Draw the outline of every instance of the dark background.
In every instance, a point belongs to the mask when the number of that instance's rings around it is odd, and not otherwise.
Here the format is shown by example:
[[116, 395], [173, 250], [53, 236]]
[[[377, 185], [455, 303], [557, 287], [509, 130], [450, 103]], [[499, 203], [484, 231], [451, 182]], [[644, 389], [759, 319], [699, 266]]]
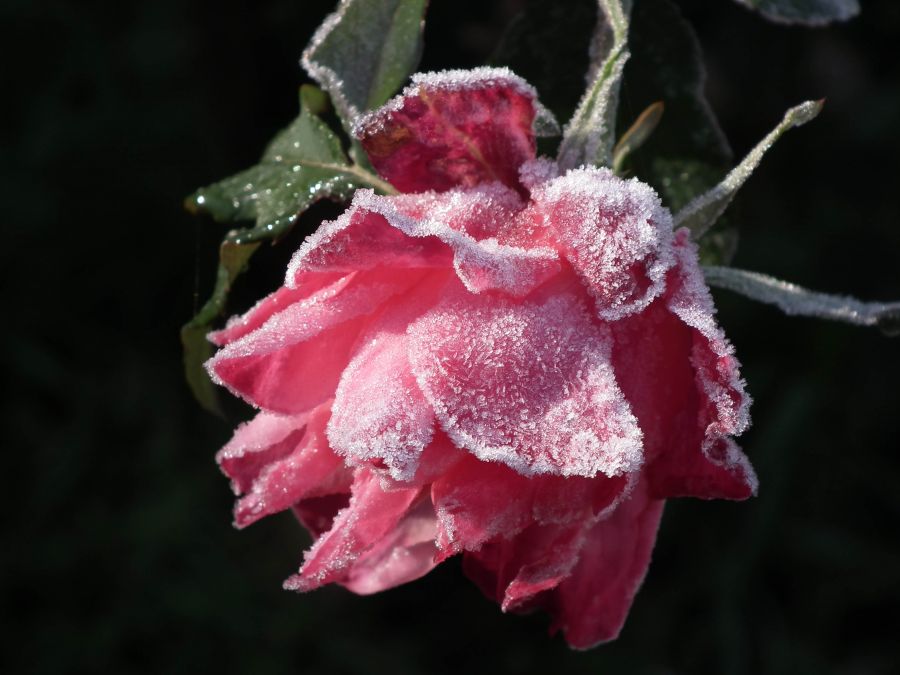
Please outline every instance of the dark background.
[[[297, 568], [307, 541], [289, 515], [270, 518], [240, 533], [230, 528], [231, 493], [212, 460], [231, 428], [195, 405], [181, 377], [178, 331], [210, 284], [219, 225], [187, 216], [180, 203], [192, 189], [252, 164], [267, 139], [296, 114], [297, 58], [315, 27], [333, 6], [332, 0], [141, 0], [123, 3], [4, 0], [0, 17], [3, 68], [0, 278], [4, 281], [2, 331], [4, 529], [1, 548], [3, 672], [442, 673], [894, 673], [900, 662], [900, 457], [900, 342], [865, 329], [792, 318], [726, 293], [717, 293], [721, 321], [736, 346], [755, 402], [753, 428], [741, 439], [761, 477], [760, 497], [745, 503], [677, 501], [668, 505], [650, 574], [618, 642], [584, 653], [570, 652], [560, 638], [545, 637], [546, 616], [504, 616], [449, 562], [422, 580], [379, 596], [360, 599], [336, 587], [301, 596], [281, 591], [280, 582]], [[697, 28], [710, 72], [709, 97], [738, 156], [751, 147], [790, 106], [806, 98], [829, 98], [820, 119], [784, 138], [743, 191], [736, 206], [744, 237], [735, 263], [825, 290], [875, 299], [900, 298], [900, 208], [900, 8], [894, 0], [871, 0], [851, 23], [816, 31], [772, 25], [729, 1], [680, 3]], [[433, 0], [422, 68], [468, 67], [485, 62], [518, 3]], [[254, 267], [258, 286], [280, 277], [282, 262], [270, 256]]]

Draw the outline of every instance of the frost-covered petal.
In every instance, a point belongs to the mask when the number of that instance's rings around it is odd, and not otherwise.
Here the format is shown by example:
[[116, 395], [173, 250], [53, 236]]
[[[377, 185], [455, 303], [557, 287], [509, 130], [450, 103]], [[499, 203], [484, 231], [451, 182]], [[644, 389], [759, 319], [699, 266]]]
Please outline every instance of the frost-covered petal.
[[378, 172], [402, 192], [441, 191], [460, 186], [471, 186], [481, 182], [500, 181], [512, 187], [518, 187], [518, 167], [536, 155], [534, 125], [538, 108], [535, 89], [505, 68], [477, 68], [469, 71], [449, 71], [413, 75], [411, 86], [383, 107], [361, 118], [353, 128]]
[[205, 364], [214, 380], [255, 405], [273, 411], [288, 413], [298, 413], [312, 408], [333, 396], [340, 376], [349, 359], [349, 352], [357, 337], [369, 322], [369, 316], [386, 301], [405, 292], [420, 279], [422, 275], [394, 274], [374, 270], [358, 273], [336, 294], [327, 288], [272, 315], [258, 328], [223, 347]]
[[609, 361], [610, 345], [607, 329], [592, 321], [580, 297], [564, 292], [560, 289], [542, 287], [543, 297], [517, 303], [498, 297], [474, 296], [465, 292], [450, 293], [444, 302], [410, 325], [411, 359], [415, 375], [428, 401], [433, 405], [440, 424], [454, 442], [483, 460], [502, 462], [524, 475], [546, 474], [591, 476], [602, 473], [612, 477], [636, 470], [641, 464], [641, 435], [627, 402], [618, 387]]
[[303, 499], [346, 492], [350, 488], [352, 476], [341, 459], [330, 448], [325, 437], [325, 426], [330, 414], [328, 405], [323, 405], [310, 413], [303, 435], [292, 450], [283, 456], [272, 460], [262, 468], [244, 497], [239, 500], [235, 507], [235, 525], [240, 528], [245, 527], [265, 516], [285, 510]]
[[405, 490], [385, 491], [381, 489], [377, 475], [364, 469], [356, 475], [349, 504], [334, 517], [331, 529], [321, 535], [305, 555], [304, 563], [298, 573], [286, 580], [284, 586], [287, 590], [308, 591], [328, 583], [343, 580], [355, 562], [396, 529], [421, 494], [421, 490], [416, 488]]
[[646, 308], [652, 300], [664, 291], [666, 272], [673, 264], [671, 249], [672, 229], [671, 217], [652, 188], [634, 179], [625, 182], [606, 169], [581, 168], [538, 186], [532, 192], [533, 203], [524, 220], [531, 219], [534, 226], [542, 225], [554, 233], [561, 250], [594, 297], [598, 314], [603, 320], [614, 321]]
[[[325, 224], [303, 244], [294, 256], [288, 269], [288, 284], [310, 272], [375, 268], [454, 268], [461, 281], [473, 293], [496, 289], [520, 297], [560, 271], [557, 251], [547, 247], [524, 248], [500, 243], [495, 237], [478, 240], [465, 231], [476, 227], [473, 221], [481, 214], [485, 228], [498, 227], [512, 209], [505, 191], [494, 201], [484, 195], [499, 193], [496, 185], [484, 189], [461, 192], [447, 199], [437, 199], [433, 193], [382, 198], [370, 190], [357, 190], [351, 207], [341, 218]], [[451, 202], [454, 210], [435, 208], [442, 202]]]
[[686, 228], [677, 232], [675, 250], [677, 264], [671, 273], [670, 290], [667, 296], [667, 307], [688, 327], [690, 334], [690, 349], [688, 357], [694, 373], [694, 386], [697, 391], [697, 420], [700, 430], [700, 454], [693, 447], [689, 453], [675, 451], [666, 453], [657, 460], [652, 471], [656, 488], [670, 496], [686, 495], [710, 498], [744, 499], [756, 493], [758, 482], [750, 462], [730, 436], [742, 433], [749, 425], [750, 398], [746, 393], [733, 348], [715, 321], [715, 308], [698, 264], [696, 245], [691, 242]]
[[356, 465], [376, 460], [384, 465], [394, 480], [409, 480], [416, 472], [419, 456], [433, 438], [434, 412], [422, 393], [411, 370], [408, 355], [408, 338], [405, 333], [398, 334], [382, 331], [371, 336], [346, 368], [337, 389], [332, 418], [328, 425], [328, 439], [334, 450]]
[[607, 518], [596, 523], [587, 535], [578, 560], [570, 575], [557, 586], [549, 608], [554, 616], [553, 629], [562, 629], [570, 646], [579, 649], [586, 649], [617, 637], [627, 615], [635, 595], [645, 577], [663, 508], [664, 501], [650, 498], [640, 482], [630, 496]]

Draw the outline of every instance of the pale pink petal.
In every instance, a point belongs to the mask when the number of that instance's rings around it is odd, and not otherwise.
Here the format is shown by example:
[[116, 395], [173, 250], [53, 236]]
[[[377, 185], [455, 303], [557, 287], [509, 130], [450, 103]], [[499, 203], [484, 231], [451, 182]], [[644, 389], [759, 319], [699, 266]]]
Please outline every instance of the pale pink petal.
[[304, 435], [309, 414], [291, 415], [279, 415], [261, 411], [250, 421], [240, 425], [236, 430], [232, 438], [216, 455], [216, 460], [224, 474], [231, 478], [231, 487], [235, 494], [241, 494], [249, 490], [253, 482], [265, 466], [285, 456], [294, 450]]
[[583, 168], [570, 171], [563, 176], [538, 186], [532, 192], [533, 203], [523, 220], [532, 220], [532, 227], [543, 226], [554, 232], [562, 251], [594, 297], [598, 316], [612, 322], [646, 308], [664, 289], [666, 272], [673, 264], [671, 249], [672, 229], [671, 216], [650, 187], [636, 180], [624, 181], [605, 169]]
[[554, 616], [553, 630], [562, 629], [570, 646], [579, 649], [586, 649], [617, 637], [630, 608], [632, 601], [646, 574], [663, 508], [664, 501], [650, 498], [640, 482], [629, 497], [607, 518], [596, 523], [588, 534], [577, 564], [569, 576], [558, 585], [548, 606]]
[[260, 327], [220, 349], [205, 365], [213, 380], [255, 405], [275, 412], [298, 413], [312, 408], [333, 396], [340, 376], [350, 357], [350, 350], [360, 333], [369, 323], [371, 314], [390, 298], [403, 294], [422, 277], [422, 273], [393, 273], [375, 270], [359, 273], [336, 295], [324, 288], [322, 293], [293, 304], [274, 314]]
[[460, 186], [471, 186], [481, 182], [500, 181], [512, 187], [518, 187], [518, 167], [535, 155], [535, 134], [533, 128], [537, 110], [535, 89], [506, 69], [477, 68], [469, 71], [450, 71], [413, 75], [411, 86], [385, 106], [361, 118], [353, 129], [378, 172], [402, 192], [441, 191]]
[[355, 593], [365, 595], [383, 591], [421, 577], [437, 565], [435, 539], [437, 528], [434, 510], [429, 500], [425, 497], [402, 518], [398, 525], [353, 563], [346, 576], [339, 583]]
[[311, 412], [303, 437], [290, 453], [267, 464], [255, 479], [248, 493], [235, 506], [235, 525], [241, 529], [265, 516], [287, 509], [296, 503], [307, 498], [348, 492], [352, 481], [352, 474], [344, 465], [342, 460], [330, 448], [325, 437], [325, 427], [330, 415], [329, 406], [324, 405]]
[[331, 529], [320, 536], [305, 556], [304, 563], [299, 572], [285, 581], [284, 586], [287, 590], [308, 591], [328, 583], [343, 580], [357, 560], [397, 527], [412, 506], [422, 494], [420, 489], [385, 491], [381, 489], [377, 474], [364, 470], [357, 473], [352, 489], [352, 495], [348, 505], [334, 517]]
[[513, 302], [500, 297], [474, 296], [463, 291], [450, 295], [443, 303], [410, 325], [411, 360], [418, 382], [444, 430], [456, 444], [484, 460], [504, 463], [523, 475], [546, 474], [592, 476], [601, 473], [612, 476], [635, 471], [641, 464], [641, 432], [617, 384], [610, 363], [610, 342], [607, 329], [593, 322], [580, 298], [561, 289], [546, 288], [545, 297], [530, 301]]

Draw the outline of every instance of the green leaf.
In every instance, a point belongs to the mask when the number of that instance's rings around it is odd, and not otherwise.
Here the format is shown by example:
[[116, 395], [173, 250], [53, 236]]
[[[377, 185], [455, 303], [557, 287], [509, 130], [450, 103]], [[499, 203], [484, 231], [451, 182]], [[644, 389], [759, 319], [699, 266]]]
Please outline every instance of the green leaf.
[[697, 239], [713, 226], [742, 186], [752, 174], [768, 150], [787, 130], [805, 124], [815, 118], [822, 109], [823, 101], [807, 101], [787, 111], [782, 121], [717, 185], [705, 193], [696, 197], [674, 216], [675, 226], [686, 226], [691, 230], [693, 237]]
[[212, 295], [196, 315], [181, 329], [185, 374], [189, 385], [198, 401], [207, 409], [222, 416], [217, 390], [203, 367], [203, 363], [213, 355], [213, 347], [206, 337], [214, 321], [222, 314], [229, 291], [236, 278], [244, 271], [251, 256], [259, 244], [238, 244], [227, 238], [220, 247], [220, 259], [215, 286]]
[[427, 0], [341, 0], [337, 10], [326, 19], [313, 37], [302, 58], [303, 67], [330, 95], [347, 130], [360, 113], [382, 106], [401, 86], [418, 65], [422, 50], [422, 37]]
[[639, 148], [630, 153], [622, 165], [659, 191], [666, 205], [673, 210], [681, 207], [697, 194], [716, 184], [726, 172], [731, 160], [731, 151], [703, 92], [706, 76], [699, 43], [690, 25], [684, 20], [677, 5], [669, 0], [642, 0], [635, 5], [631, 26], [631, 58], [625, 69], [624, 80], [628, 97], [620, 112], [619, 121], [626, 124], [641, 110], [655, 101], [663, 101], [665, 113], [651, 137]]
[[597, 20], [597, 0], [567, 0], [563, 3], [555, 0], [526, 0], [521, 10], [509, 24], [496, 50], [489, 60], [490, 65], [508, 67], [536, 87], [541, 101], [559, 120], [568, 120], [575, 111], [585, 85], [585, 75], [589, 67], [589, 49]]
[[842, 21], [847, 20], [857, 15], [860, 9], [858, 0], [736, 0], [741, 4], [747, 7], [758, 11], [767, 18], [778, 23], [797, 24], [812, 26], [820, 26], [835, 21]]
[[321, 92], [308, 85], [301, 87], [301, 113], [290, 125], [275, 136], [265, 150], [259, 164], [228, 178], [199, 190], [188, 198], [186, 205], [193, 212], [207, 212], [218, 222], [255, 221], [254, 227], [239, 234], [236, 240], [242, 243], [280, 237], [290, 230], [299, 214], [314, 202], [323, 198], [348, 200], [356, 187], [372, 187], [384, 192], [393, 192], [393, 188], [373, 174], [350, 161], [342, 150], [340, 139], [330, 129], [311, 109], [324, 107]]
[[558, 161], [563, 170], [584, 164], [611, 166], [620, 85], [625, 64], [629, 57], [627, 48], [629, 19], [631, 0], [598, 0], [599, 9], [597, 25], [591, 47], [591, 58], [588, 76], [588, 86], [574, 114], [565, 128], [558, 156]]

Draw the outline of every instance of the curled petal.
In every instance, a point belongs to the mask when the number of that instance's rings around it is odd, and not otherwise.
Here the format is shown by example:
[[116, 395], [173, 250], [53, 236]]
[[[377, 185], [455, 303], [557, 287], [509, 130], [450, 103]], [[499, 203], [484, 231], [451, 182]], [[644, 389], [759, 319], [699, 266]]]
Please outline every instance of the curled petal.
[[599, 317], [608, 321], [614, 321], [642, 310], [664, 291], [666, 273], [673, 263], [671, 248], [671, 216], [650, 187], [636, 180], [623, 181], [606, 169], [583, 168], [571, 171], [561, 177], [538, 186], [532, 193], [533, 204], [527, 217], [545, 226], [555, 234], [562, 251], [593, 295]]
[[550, 608], [554, 616], [553, 629], [562, 629], [568, 642], [573, 648], [584, 649], [617, 638], [636, 593], [645, 577], [663, 508], [664, 501], [650, 498], [640, 482], [630, 496], [609, 517], [596, 523], [588, 533], [577, 564], [566, 578], [557, 586]]
[[249, 490], [253, 482], [265, 466], [287, 455], [297, 446], [304, 434], [309, 414], [292, 415], [278, 415], [261, 411], [254, 419], [238, 426], [231, 440], [216, 454], [216, 460], [224, 474], [231, 479], [231, 486], [235, 494], [241, 494]]
[[279, 458], [274, 458], [262, 468], [244, 497], [239, 500], [235, 508], [235, 525], [241, 529], [268, 515], [285, 510], [301, 500], [332, 494], [344, 493], [349, 490], [352, 478], [351, 472], [345, 468], [343, 461], [329, 447], [324, 434], [325, 426], [330, 415], [329, 406], [324, 405], [311, 412], [302, 437], [290, 452]]
[[468, 187], [483, 182], [499, 181], [511, 187], [518, 188], [518, 166], [535, 156], [535, 139], [534, 126], [537, 113], [547, 114], [536, 102], [536, 92], [531, 86], [505, 68], [478, 68], [468, 71], [449, 71], [413, 75], [411, 86], [383, 107], [361, 118], [353, 128], [378, 172], [402, 192], [442, 191], [461, 186]]
[[352, 564], [346, 577], [340, 583], [354, 593], [365, 595], [382, 591], [416, 579], [427, 573], [437, 565], [435, 541], [436, 531], [436, 520], [434, 510], [428, 499], [421, 499], [388, 534]]
[[516, 303], [497, 297], [484, 298], [460, 291], [410, 325], [411, 360], [419, 385], [434, 408], [440, 424], [454, 442], [484, 461], [499, 461], [523, 475], [550, 474], [592, 477], [599, 473], [613, 476], [635, 471], [641, 464], [641, 433], [617, 384], [609, 362], [610, 342], [606, 330], [593, 323], [578, 296], [548, 291], [547, 299]]
[[335, 516], [330, 530], [321, 535], [305, 556], [304, 563], [299, 572], [285, 581], [284, 586], [287, 590], [307, 591], [328, 583], [345, 580], [352, 567], [363, 555], [373, 549], [384, 538], [390, 535], [401, 523], [421, 494], [421, 489], [386, 491], [381, 489], [377, 475], [364, 469], [357, 474], [352, 487], [352, 495], [348, 505]]
[[[749, 425], [750, 396], [746, 393], [733, 348], [715, 321], [715, 308], [697, 261], [696, 245], [691, 240], [685, 227], [677, 232], [675, 250], [677, 262], [667, 302], [669, 309], [692, 329], [690, 358], [700, 399], [698, 419], [702, 432], [701, 450], [706, 462], [696, 474], [686, 473], [683, 489], [687, 495], [709, 498], [744, 499], [756, 493], [758, 482], [750, 462], [729, 436], [741, 434]], [[664, 459], [670, 466], [669, 474], [673, 476], [691, 465], [676, 453], [669, 453]]]

